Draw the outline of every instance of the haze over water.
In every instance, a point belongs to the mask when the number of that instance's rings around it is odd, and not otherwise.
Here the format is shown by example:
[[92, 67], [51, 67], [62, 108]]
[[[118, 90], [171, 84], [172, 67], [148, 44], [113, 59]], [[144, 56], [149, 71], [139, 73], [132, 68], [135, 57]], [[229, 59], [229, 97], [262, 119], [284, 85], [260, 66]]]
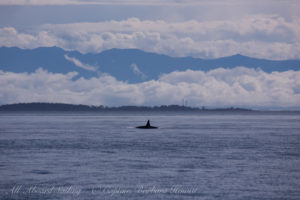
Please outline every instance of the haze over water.
[[[165, 113], [109, 113], [105, 114], [89, 113], [51, 112], [53, 113], [0, 113], [0, 176], [0, 199], [185, 199], [290, 199], [299, 199], [300, 192], [300, 112], [206, 112], [199, 114], [177, 113], [173, 112]], [[160, 129], [148, 130], [134, 129], [135, 126], [144, 125], [148, 119]]]

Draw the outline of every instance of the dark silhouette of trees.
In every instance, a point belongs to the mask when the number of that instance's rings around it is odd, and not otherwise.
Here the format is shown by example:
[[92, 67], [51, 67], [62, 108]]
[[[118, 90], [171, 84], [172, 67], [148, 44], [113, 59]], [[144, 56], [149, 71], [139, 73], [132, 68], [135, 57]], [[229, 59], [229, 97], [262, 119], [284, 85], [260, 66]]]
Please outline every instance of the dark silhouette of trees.
[[228, 108], [221, 108], [209, 109], [204, 107], [200, 108], [194, 107], [190, 107], [178, 105], [165, 105], [149, 107], [147, 106], [131, 106], [109, 107], [105, 107], [101, 105], [99, 106], [78, 105], [61, 103], [19, 103], [15, 104], [8, 104], [0, 106], [0, 111], [251, 111], [250, 109], [236, 108], [232, 107]]

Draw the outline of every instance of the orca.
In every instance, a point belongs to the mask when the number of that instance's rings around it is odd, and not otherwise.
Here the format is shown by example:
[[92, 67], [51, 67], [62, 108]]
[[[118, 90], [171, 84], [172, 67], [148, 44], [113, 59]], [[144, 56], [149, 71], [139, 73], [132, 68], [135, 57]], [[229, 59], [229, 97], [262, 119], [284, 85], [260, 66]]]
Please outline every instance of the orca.
[[144, 129], [155, 129], [159, 127], [151, 126], [150, 124], [150, 120], [148, 120], [146, 125], [144, 126], [139, 126], [135, 128]]

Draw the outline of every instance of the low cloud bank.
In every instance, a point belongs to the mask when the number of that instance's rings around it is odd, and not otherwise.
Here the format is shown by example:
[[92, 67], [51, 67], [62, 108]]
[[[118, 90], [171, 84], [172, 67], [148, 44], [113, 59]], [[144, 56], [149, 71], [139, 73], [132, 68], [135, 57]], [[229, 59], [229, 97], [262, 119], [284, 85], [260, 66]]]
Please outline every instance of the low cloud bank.
[[105, 74], [89, 79], [82, 78], [74, 79], [78, 74], [77, 72], [72, 72], [65, 74], [50, 73], [41, 68], [32, 73], [16, 73], [0, 71], [0, 104], [23, 102], [56, 102], [80, 104], [116, 106], [123, 105], [146, 105], [181, 104], [182, 99], [188, 100], [188, 106], [204, 106], [225, 107], [229, 106], [250, 107], [300, 107], [300, 71], [291, 71], [266, 73], [260, 70], [255, 70], [242, 67], [231, 69], [220, 68], [206, 72], [189, 70], [181, 72], [177, 71], [167, 74], [162, 75], [158, 80], [153, 80], [135, 84], [131, 84], [117, 80], [112, 76]]
[[135, 63], [132, 63], [130, 67], [134, 74], [138, 76], [139, 77], [144, 80], [144, 78], [145, 80], [147, 76], [143, 73]]
[[71, 62], [76, 66], [89, 71], [93, 71], [95, 72], [97, 71], [97, 67], [95, 66], [91, 66], [93, 65], [86, 64], [77, 59], [73, 57], [69, 57], [68, 55], [64, 55], [65, 59]]

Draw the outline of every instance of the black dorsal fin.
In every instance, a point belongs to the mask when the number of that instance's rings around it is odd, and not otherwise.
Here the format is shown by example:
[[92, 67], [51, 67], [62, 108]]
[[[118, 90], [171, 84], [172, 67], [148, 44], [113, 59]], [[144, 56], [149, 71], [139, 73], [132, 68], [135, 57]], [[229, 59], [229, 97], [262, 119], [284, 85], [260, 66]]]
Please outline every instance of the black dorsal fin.
[[149, 127], [150, 127], [150, 120], [148, 120], [146, 126]]

